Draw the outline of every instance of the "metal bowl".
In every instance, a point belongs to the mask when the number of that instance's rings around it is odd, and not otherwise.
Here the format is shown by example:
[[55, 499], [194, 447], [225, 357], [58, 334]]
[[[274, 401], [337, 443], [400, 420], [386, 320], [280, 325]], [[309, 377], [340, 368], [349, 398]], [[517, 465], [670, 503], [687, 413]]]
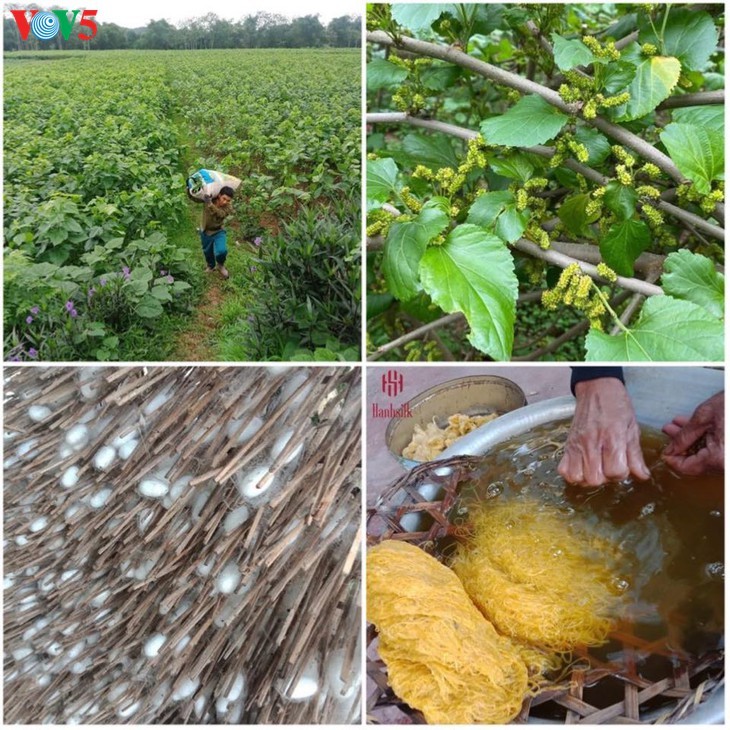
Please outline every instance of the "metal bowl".
[[411, 441], [416, 425], [424, 427], [434, 419], [439, 427], [445, 427], [450, 416], [460, 413], [470, 416], [494, 414], [502, 415], [526, 405], [526, 397], [522, 389], [512, 381], [498, 376], [467, 376], [447, 381], [424, 391], [409, 402], [411, 417], [396, 417], [390, 420], [385, 435], [387, 447], [404, 468], [410, 469], [421, 463], [402, 456], [403, 450]]

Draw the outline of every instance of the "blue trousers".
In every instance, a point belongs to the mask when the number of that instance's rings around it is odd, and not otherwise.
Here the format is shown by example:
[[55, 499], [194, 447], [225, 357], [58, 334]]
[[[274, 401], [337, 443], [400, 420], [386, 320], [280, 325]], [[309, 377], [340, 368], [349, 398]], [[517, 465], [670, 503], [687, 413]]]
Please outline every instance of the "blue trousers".
[[215, 268], [216, 264], [224, 265], [228, 254], [227, 246], [227, 235], [225, 230], [220, 230], [211, 235], [207, 235], [204, 231], [200, 231], [200, 235], [204, 256], [207, 264], [209, 268]]

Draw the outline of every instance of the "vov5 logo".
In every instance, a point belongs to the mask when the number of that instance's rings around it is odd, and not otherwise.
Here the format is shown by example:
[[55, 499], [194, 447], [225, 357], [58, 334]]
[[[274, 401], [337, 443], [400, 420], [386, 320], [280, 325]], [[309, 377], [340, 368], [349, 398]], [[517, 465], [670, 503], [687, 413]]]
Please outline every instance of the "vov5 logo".
[[[30, 31], [39, 40], [50, 40], [60, 33], [64, 40], [68, 40], [75, 24], [78, 14], [82, 13], [79, 23], [81, 27], [90, 29], [91, 33], [80, 32], [77, 37], [83, 41], [89, 41], [94, 38], [98, 30], [97, 23], [93, 19], [98, 10], [62, 10], [42, 11], [35, 9], [29, 11], [21, 10], [9, 10], [15, 19], [22, 40], [26, 42]], [[69, 17], [70, 12], [73, 16]]]

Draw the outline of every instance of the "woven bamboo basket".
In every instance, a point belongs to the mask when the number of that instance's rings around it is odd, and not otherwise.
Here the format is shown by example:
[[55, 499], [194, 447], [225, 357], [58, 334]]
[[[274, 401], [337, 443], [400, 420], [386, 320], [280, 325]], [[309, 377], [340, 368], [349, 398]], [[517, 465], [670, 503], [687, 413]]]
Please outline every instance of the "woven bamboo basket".
[[356, 368], [6, 368], [5, 395], [4, 530], [4, 722], [10, 724], [353, 723], [360, 718], [360, 374]]
[[[721, 652], [710, 652], [700, 657], [680, 657], [667, 653], [665, 637], [649, 642], [634, 634], [630, 625], [623, 624], [616, 627], [609, 638], [617, 650], [622, 649], [622, 661], [602, 661], [585, 648], [574, 651], [575, 663], [568, 677], [553, 687], [546, 687], [538, 696], [526, 698], [520, 713], [513, 722], [558, 722], [568, 724], [647, 724], [672, 723], [690, 717], [700, 703], [710, 698], [724, 683], [724, 658]], [[373, 508], [368, 508], [367, 541], [370, 546], [387, 539], [404, 540], [438, 556], [436, 543], [456, 533], [449, 516], [456, 503], [461, 483], [478, 479], [486, 472], [482, 457], [460, 456], [435, 462], [428, 462], [416, 467], [386, 490]], [[388, 684], [387, 669], [377, 653], [377, 635], [373, 625], [367, 625], [367, 704], [368, 722], [375, 724], [423, 724], [423, 716], [396, 697]], [[664, 676], [650, 680], [642, 676], [642, 668], [650, 658], [654, 668], [660, 666]], [[415, 518], [422, 530], [414, 532], [403, 528]]]

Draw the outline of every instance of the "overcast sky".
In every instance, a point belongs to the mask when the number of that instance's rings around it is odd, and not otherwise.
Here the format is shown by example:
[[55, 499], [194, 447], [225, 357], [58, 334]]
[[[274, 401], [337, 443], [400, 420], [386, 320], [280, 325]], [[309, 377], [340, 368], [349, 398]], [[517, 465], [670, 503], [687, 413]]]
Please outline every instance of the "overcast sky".
[[281, 14], [289, 19], [317, 13], [322, 23], [327, 24], [332, 18], [347, 15], [361, 15], [365, 4], [359, 0], [339, 0], [335, 2], [320, 0], [247, 0], [243, 3], [232, 0], [192, 1], [194, 0], [95, 0], [86, 6], [98, 9], [97, 19], [101, 22], [112, 22], [124, 27], [143, 27], [151, 20], [165, 19], [174, 24], [192, 17], [199, 17], [211, 12], [223, 18], [236, 20], [247, 15], [253, 15], [260, 11]]

